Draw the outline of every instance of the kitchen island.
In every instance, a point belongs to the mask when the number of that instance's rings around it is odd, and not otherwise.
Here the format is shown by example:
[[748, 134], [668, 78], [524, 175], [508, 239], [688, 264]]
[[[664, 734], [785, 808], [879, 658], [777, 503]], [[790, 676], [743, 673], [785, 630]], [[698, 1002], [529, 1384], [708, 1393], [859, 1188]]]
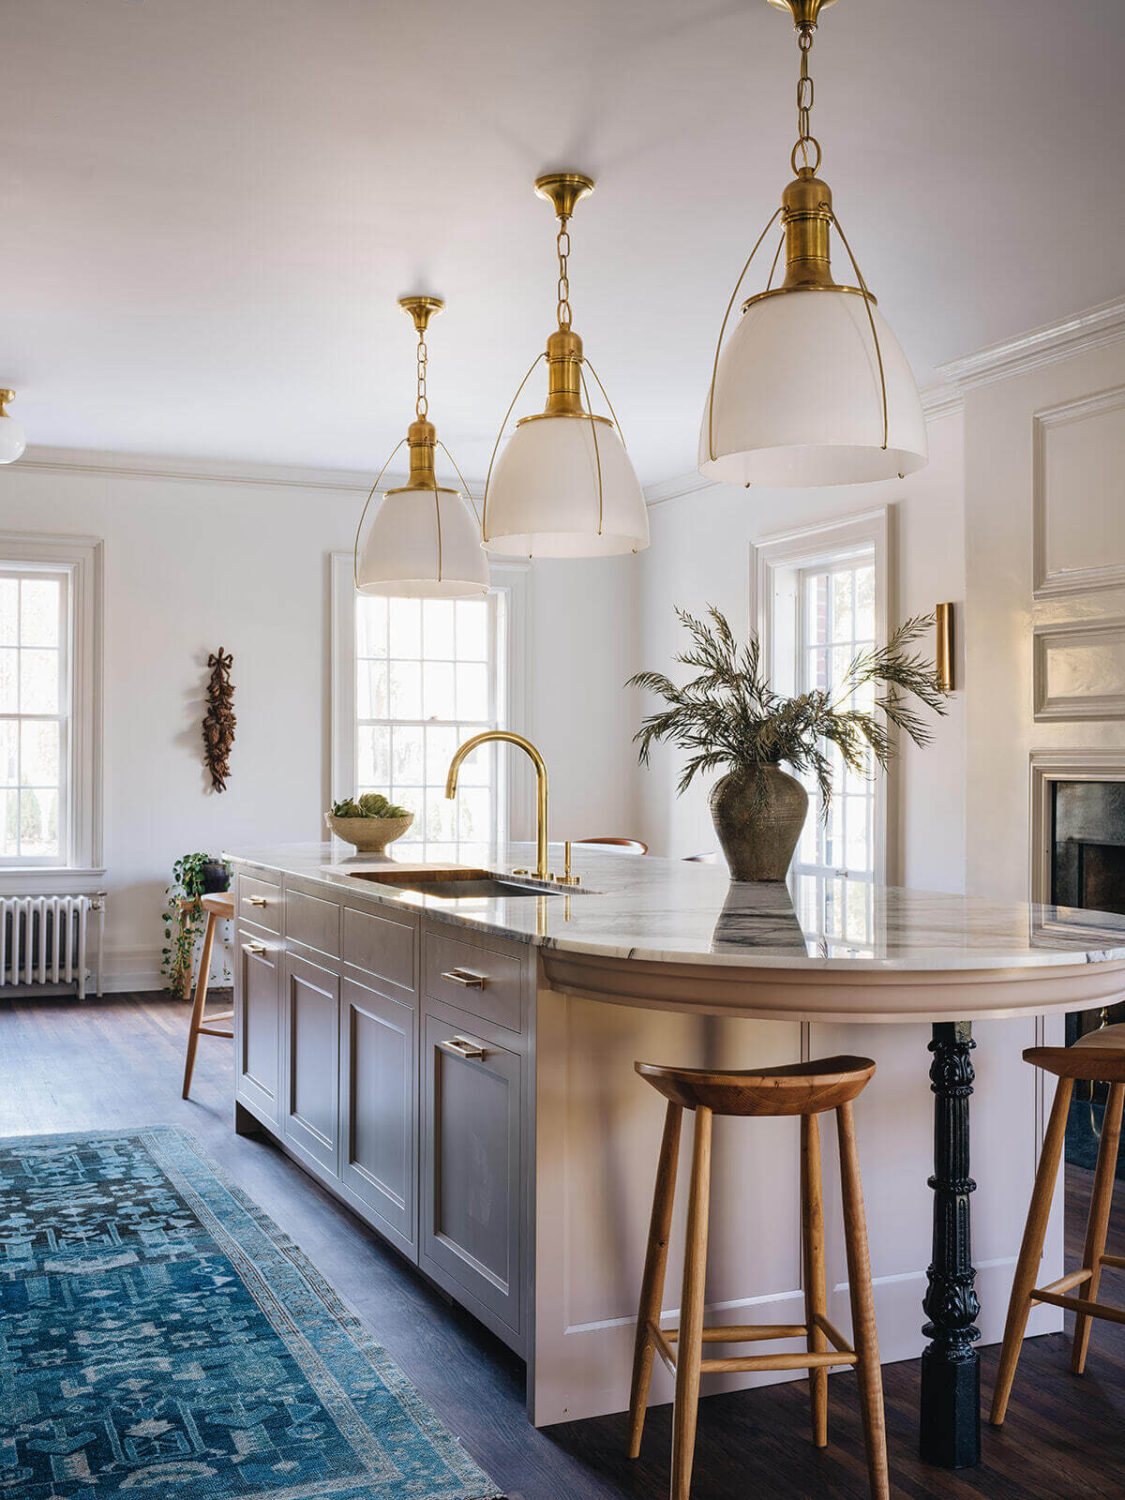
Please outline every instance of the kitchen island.
[[[802, 877], [785, 886], [731, 885], [721, 867], [580, 851], [578, 887], [494, 880], [529, 862], [526, 845], [502, 848], [473, 881], [452, 870], [437, 887], [403, 861], [349, 857], [341, 844], [234, 852], [238, 961], [236, 968], [237, 1128], [270, 1131], [284, 1148], [528, 1362], [528, 1412], [537, 1426], [620, 1410], [627, 1404], [633, 1335], [662, 1112], [661, 1100], [633, 1074], [634, 1059], [717, 1068], [767, 1066], [840, 1051], [873, 1056], [879, 1067], [857, 1110], [883, 1359], [917, 1356], [927, 1313], [922, 1442], [935, 1462], [972, 1463], [977, 1439], [975, 1338], [999, 1339], [1045, 1113], [1042, 1082], [1020, 1059], [1022, 1047], [1061, 1039], [1062, 1013], [1107, 1005], [1125, 992], [1125, 918]], [[714, 1145], [714, 1216], [708, 1282], [708, 1321], [791, 1323], [802, 1300], [796, 1122], [718, 1120]], [[848, 1299], [832, 1157], [826, 1168], [829, 1317], [846, 1326]], [[982, 1022], [975, 1128], [979, 1268], [969, 1262], [968, 1122], [973, 1021]], [[681, 1270], [681, 1192], [666, 1280], [673, 1313]], [[1061, 1216], [1057, 1214], [1043, 1279], [1061, 1274]], [[709, 1376], [704, 1389], [728, 1389], [763, 1377]], [[1034, 1312], [1031, 1332], [1060, 1327], [1057, 1309]], [[658, 1370], [652, 1399], [670, 1400], [671, 1385]]]

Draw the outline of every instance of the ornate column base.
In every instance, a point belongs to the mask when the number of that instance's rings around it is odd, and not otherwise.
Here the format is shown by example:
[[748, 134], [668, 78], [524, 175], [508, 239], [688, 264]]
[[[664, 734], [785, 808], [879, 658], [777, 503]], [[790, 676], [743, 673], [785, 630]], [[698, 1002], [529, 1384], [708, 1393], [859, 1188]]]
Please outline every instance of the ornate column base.
[[922, 1354], [920, 1455], [924, 1462], [950, 1469], [976, 1466], [980, 1461], [980, 1363], [976, 1349], [970, 1350], [966, 1358], [953, 1359], [933, 1343]]
[[934, 1174], [928, 1181], [934, 1192], [932, 1261], [927, 1272], [928, 1285], [923, 1305], [928, 1320], [922, 1330], [931, 1340], [922, 1357], [920, 1448], [922, 1460], [948, 1468], [971, 1467], [980, 1462], [980, 1359], [973, 1345], [980, 1336], [974, 1322], [979, 1313], [971, 1255], [971, 1196], [969, 1106], [974, 1078], [970, 1054], [974, 1046], [970, 1022], [933, 1024], [931, 1086], [935, 1099], [934, 1128]]

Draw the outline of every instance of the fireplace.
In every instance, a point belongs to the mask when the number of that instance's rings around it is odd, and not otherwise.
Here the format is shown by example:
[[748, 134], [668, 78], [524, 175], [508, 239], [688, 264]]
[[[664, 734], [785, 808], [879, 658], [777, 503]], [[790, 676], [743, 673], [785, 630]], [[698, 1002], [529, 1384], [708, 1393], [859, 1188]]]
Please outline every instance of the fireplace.
[[1052, 783], [1051, 880], [1051, 901], [1057, 905], [1125, 914], [1125, 781], [1077, 781], [1057, 780]]

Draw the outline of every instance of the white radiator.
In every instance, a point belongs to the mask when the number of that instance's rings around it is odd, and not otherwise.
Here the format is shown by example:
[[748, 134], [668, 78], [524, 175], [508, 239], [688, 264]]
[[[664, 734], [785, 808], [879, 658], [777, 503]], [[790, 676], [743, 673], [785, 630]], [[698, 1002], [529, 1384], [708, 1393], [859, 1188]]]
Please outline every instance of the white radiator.
[[[94, 978], [98, 997], [102, 992], [102, 948], [104, 928], [104, 893], [89, 895], [29, 896], [0, 896], [0, 986], [76, 983], [78, 998], [85, 999], [88, 979]], [[94, 966], [92, 974], [89, 961], [92, 952]]]

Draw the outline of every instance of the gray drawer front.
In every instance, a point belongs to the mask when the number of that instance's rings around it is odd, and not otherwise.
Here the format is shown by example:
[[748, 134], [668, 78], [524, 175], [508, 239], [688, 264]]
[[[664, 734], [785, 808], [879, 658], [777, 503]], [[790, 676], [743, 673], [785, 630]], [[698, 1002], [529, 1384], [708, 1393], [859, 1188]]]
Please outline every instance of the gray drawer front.
[[[422, 1178], [422, 1268], [457, 1294], [466, 1293], [485, 1310], [499, 1333], [521, 1334], [521, 1164], [520, 1159], [521, 1057], [490, 1040], [473, 1036], [465, 1017], [456, 1018], [442, 1007], [425, 1015], [423, 1069], [425, 1139]], [[483, 1044], [484, 1058], [461, 1056], [456, 1047], [478, 1041]]]
[[416, 1094], [417, 1063], [414, 1005], [388, 998], [345, 978], [342, 985], [341, 1024], [341, 1179], [370, 1209], [373, 1222], [416, 1261], [416, 1187], [417, 1165]]
[[433, 998], [516, 1032], [522, 1031], [522, 964], [519, 957], [467, 942], [434, 929], [423, 931], [423, 958], [425, 991]]
[[392, 985], [413, 992], [415, 987], [415, 963], [416, 929], [415, 924], [397, 921], [374, 913], [346, 907], [343, 912], [343, 954], [345, 962], [349, 967], [377, 977]]
[[286, 953], [284, 977], [285, 1061], [285, 1090], [282, 1126], [286, 1140], [338, 1176], [339, 1076], [339, 980], [336, 975], [292, 953]]
[[255, 876], [239, 873], [237, 880], [238, 903], [237, 910], [240, 919], [251, 922], [272, 932], [280, 934], [282, 930], [282, 898], [280, 885]]
[[287, 889], [285, 896], [285, 930], [287, 938], [334, 958], [340, 954], [340, 908], [337, 903], [293, 889]]

